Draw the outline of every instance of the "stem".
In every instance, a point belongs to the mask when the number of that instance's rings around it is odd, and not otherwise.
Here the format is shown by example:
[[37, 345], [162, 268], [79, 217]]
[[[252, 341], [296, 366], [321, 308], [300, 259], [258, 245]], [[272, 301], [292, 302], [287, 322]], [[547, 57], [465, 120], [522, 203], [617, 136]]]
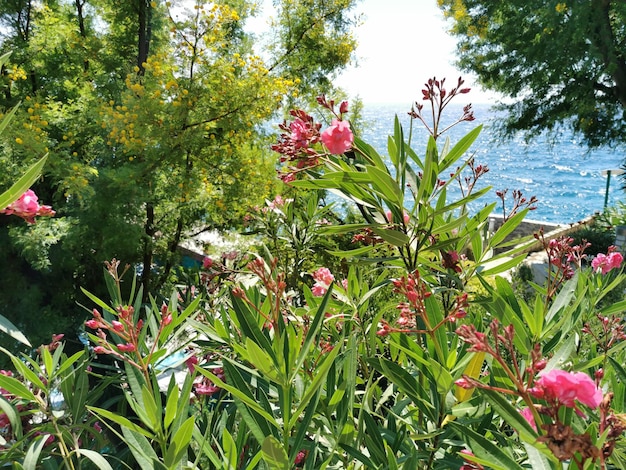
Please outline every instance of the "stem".
[[67, 447], [63, 439], [63, 435], [61, 430], [59, 429], [58, 424], [56, 418], [52, 414], [52, 423], [56, 433], [55, 435], [59, 442], [59, 447], [63, 460], [65, 468], [72, 470], [75, 468], [73, 462], [71, 458], [71, 452]]

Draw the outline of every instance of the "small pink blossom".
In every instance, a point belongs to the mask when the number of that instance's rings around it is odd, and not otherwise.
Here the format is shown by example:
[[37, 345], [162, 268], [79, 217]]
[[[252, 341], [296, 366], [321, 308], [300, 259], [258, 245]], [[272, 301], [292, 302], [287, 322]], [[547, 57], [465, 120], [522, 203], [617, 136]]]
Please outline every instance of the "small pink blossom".
[[576, 407], [575, 400], [591, 408], [597, 408], [602, 401], [603, 397], [602, 391], [588, 375], [582, 372], [569, 372], [557, 369], [553, 369], [543, 375], [542, 373], [530, 393], [537, 398], [542, 398], [548, 401], [557, 401], [564, 406], [572, 408]]
[[289, 127], [291, 132], [290, 136], [296, 149], [304, 148], [308, 147], [311, 135], [311, 123], [300, 118], [297, 118], [293, 121], [292, 121]]
[[318, 269], [313, 273], [313, 275], [314, 279], [319, 282], [329, 285], [334, 281], [334, 277], [330, 270], [328, 268], [322, 267]]
[[9, 215], [15, 215], [22, 218], [29, 224], [35, 223], [35, 216], [53, 216], [56, 212], [49, 206], [39, 204], [37, 195], [30, 189], [21, 195], [19, 199], [14, 202], [0, 212]]
[[311, 289], [313, 296], [317, 297], [321, 297], [325, 295], [328, 290], [328, 285], [325, 285], [320, 283], [316, 283]]
[[342, 154], [351, 148], [354, 140], [353, 134], [347, 121], [340, 121], [337, 119], [333, 119], [331, 126], [321, 133], [321, 139], [323, 143], [330, 152], [337, 155]]
[[328, 289], [333, 282], [334, 281], [334, 277], [328, 268], [322, 267], [313, 272], [313, 277], [316, 282], [312, 288], [312, 292], [314, 296], [319, 297], [323, 296], [328, 290]]
[[618, 269], [621, 265], [623, 261], [623, 257], [621, 253], [617, 252], [614, 247], [611, 247], [606, 255], [601, 253], [597, 254], [595, 258], [592, 260], [591, 265], [595, 271], [601, 270], [602, 274], [605, 275], [613, 269]]
[[532, 411], [530, 408], [523, 408], [520, 412], [520, 413], [526, 420], [531, 426], [535, 432], [537, 432], [537, 428]]
[[108, 354], [111, 352], [102, 346], [97, 346], [93, 348], [94, 353], [98, 355]]
[[113, 329], [117, 332], [121, 332], [124, 331], [124, 326], [121, 322], [114, 320], [112, 322]]
[[203, 269], [207, 269], [211, 268], [213, 264], [213, 260], [209, 257], [205, 256], [203, 259], [202, 264]]

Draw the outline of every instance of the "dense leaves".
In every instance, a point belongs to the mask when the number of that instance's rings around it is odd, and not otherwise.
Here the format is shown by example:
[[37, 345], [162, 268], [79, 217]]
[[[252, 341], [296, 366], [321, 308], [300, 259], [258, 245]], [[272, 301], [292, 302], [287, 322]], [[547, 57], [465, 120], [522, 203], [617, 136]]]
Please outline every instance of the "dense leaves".
[[457, 37], [459, 64], [462, 69], [475, 73], [482, 85], [512, 99], [512, 103], [502, 107], [508, 111], [508, 117], [501, 123], [503, 132], [510, 136], [520, 130], [533, 135], [565, 125], [580, 134], [591, 147], [624, 143], [624, 122], [626, 99], [626, 5], [621, 1], [596, 0], [588, 2], [571, 1], [513, 0], [494, 2], [478, 0], [438, 0], [445, 15], [453, 21], [451, 31]]
[[[61, 317], [76, 317], [73, 302], [79, 285], [98, 291], [100, 271], [89, 268], [115, 256], [144, 267], [141, 281], [147, 292], [165, 284], [181, 257], [176, 248], [185, 240], [209, 229], [238, 227], [249, 208], [274, 195], [277, 182], [272, 177], [276, 160], [266, 140], [267, 122], [288, 101], [305, 100], [312, 87], [329, 89], [333, 73], [348, 63], [355, 43], [349, 32], [356, 22], [350, 12], [355, 0], [324, 2], [296, 1], [276, 2], [272, 27], [266, 35], [249, 33], [245, 23], [260, 11], [251, 1], [188, 2], [83, 0], [74, 2], [2, 2], [0, 21], [3, 25], [0, 50], [13, 53], [4, 67], [0, 110], [5, 113], [21, 102], [2, 140], [0, 187], [6, 188], [35, 160], [49, 154], [44, 177], [35, 184], [36, 193], [57, 209], [57, 218], [41, 227], [9, 231], [5, 263], [23, 257], [26, 262], [13, 272], [32, 280], [44, 275], [47, 285], [63, 278], [76, 281], [54, 287], [68, 302], [45, 304]], [[21, 317], [37, 315], [37, 307], [18, 313]], [[33, 282], [32, 290], [43, 293], [45, 287]], [[16, 319], [18, 310], [9, 308], [7, 314]]]

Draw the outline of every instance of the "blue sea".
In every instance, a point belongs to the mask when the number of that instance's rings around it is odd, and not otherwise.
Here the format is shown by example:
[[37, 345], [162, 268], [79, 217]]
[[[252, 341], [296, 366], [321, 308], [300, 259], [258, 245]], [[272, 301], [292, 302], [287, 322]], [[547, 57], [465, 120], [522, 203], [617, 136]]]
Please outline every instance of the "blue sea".
[[[527, 143], [522, 135], [507, 141], [497, 141], [492, 127], [497, 115], [488, 104], [473, 105], [475, 121], [460, 123], [439, 140], [441, 146], [446, 135], [450, 137], [452, 145], [473, 128], [482, 124], [484, 130], [466, 155], [474, 157], [477, 164], [487, 165], [489, 172], [481, 178], [477, 187], [492, 186], [492, 191], [480, 201], [479, 206], [499, 200], [495, 194], [496, 190], [508, 189], [510, 209], [512, 190], [520, 190], [525, 197], [536, 196], [539, 201], [536, 209], [529, 214], [528, 219], [564, 224], [576, 222], [603, 210], [607, 183], [607, 178], [601, 171], [619, 169], [626, 154], [611, 148], [587, 149], [578, 138], [563, 130], [555, 136], [541, 136]], [[363, 114], [365, 125], [361, 137], [383, 155], [387, 154], [387, 136], [393, 134], [394, 115], [398, 115], [405, 128], [405, 138], [408, 133], [410, 103], [394, 105], [388, 104], [365, 104]], [[613, 175], [610, 182], [608, 202], [609, 206], [626, 199], [626, 193], [621, 189], [623, 182], [622, 177]], [[421, 157], [424, 153], [428, 135], [417, 119], [414, 123], [412, 146]], [[444, 112], [444, 117], [457, 118], [462, 115], [462, 109], [451, 104]]]

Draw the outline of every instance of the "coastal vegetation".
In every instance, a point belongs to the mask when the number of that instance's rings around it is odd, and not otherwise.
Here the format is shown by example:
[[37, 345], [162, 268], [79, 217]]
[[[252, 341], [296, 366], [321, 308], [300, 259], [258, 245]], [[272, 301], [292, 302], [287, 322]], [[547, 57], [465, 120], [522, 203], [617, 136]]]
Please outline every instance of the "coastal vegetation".
[[[358, 103], [350, 103], [327, 79], [351, 57], [351, 0], [277, 2], [277, 20], [266, 60], [253, 52], [257, 43], [243, 27], [254, 6], [246, 1], [200, 2], [186, 15], [169, 2], [4, 2], [2, 21], [14, 28], [3, 38], [16, 52], [2, 56], [5, 85], [1, 131], [0, 220], [0, 324], [2, 367], [0, 371], [0, 465], [17, 469], [377, 469], [544, 470], [626, 468], [626, 360], [624, 247], [603, 236], [626, 221], [622, 206], [607, 209], [582, 239], [538, 232], [522, 238], [511, 236], [538, 202], [515, 188], [497, 191], [498, 202], [483, 202], [492, 189], [478, 183], [491, 170], [472, 156], [482, 125], [453, 140], [449, 129], [476, 120], [465, 81], [429, 78], [404, 127], [397, 116], [384, 153], [360, 137]], [[209, 229], [230, 230], [246, 241], [224, 250], [198, 242]], [[530, 246], [537, 246], [547, 257], [545, 280], [538, 282], [523, 267]], [[465, 104], [456, 120], [444, 119], [451, 102]], [[417, 126], [427, 129], [426, 143], [416, 142]], [[498, 228], [489, 223], [495, 212], [503, 219]], [[278, 121], [269, 133], [267, 119]]]
[[452, 22], [451, 32], [457, 39], [458, 66], [462, 70], [473, 73], [485, 88], [498, 92], [509, 101], [501, 107], [507, 111], [508, 118], [502, 122], [502, 134], [511, 136], [521, 131], [533, 136], [565, 126], [582, 137], [590, 147], [624, 144], [626, 101], [626, 5], [620, 0], [604, 0], [584, 2], [531, 0], [527, 1], [510, 0], [495, 2], [480, 0], [437, 0], [442, 11]]

